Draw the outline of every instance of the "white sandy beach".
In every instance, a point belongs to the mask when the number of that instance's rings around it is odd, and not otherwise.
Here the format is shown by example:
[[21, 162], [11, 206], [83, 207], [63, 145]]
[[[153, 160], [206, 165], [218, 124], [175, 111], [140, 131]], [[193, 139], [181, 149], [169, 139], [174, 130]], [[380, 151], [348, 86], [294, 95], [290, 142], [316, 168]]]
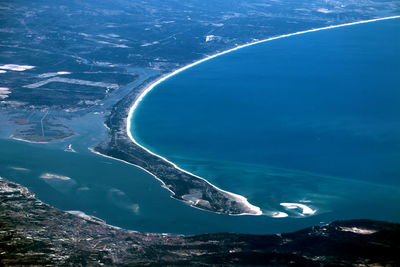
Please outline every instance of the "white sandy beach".
[[71, 178], [66, 176], [50, 173], [44, 173], [39, 177], [42, 179], [54, 179], [58, 180], [67, 181], [72, 180]]
[[[152, 176], [162, 184], [162, 187], [166, 189], [171, 192], [172, 196], [176, 194], [170, 189], [169, 189], [163, 181], [155, 175], [147, 170], [140, 166], [123, 160], [106, 155], [103, 154], [94, 150], [93, 148], [89, 148], [90, 151], [95, 154], [108, 158], [122, 162], [126, 164], [134, 166], [144, 171]], [[262, 214], [261, 209], [248, 203], [247, 199], [242, 196], [229, 192], [223, 190], [211, 184], [206, 180], [198, 176], [194, 175], [192, 176], [194, 176], [205, 181], [218, 190], [219, 190], [232, 196], [239, 202], [239, 201], [246, 204], [247, 203], [250, 207], [254, 207], [254, 211], [259, 212], [259, 214], [248, 213], [244, 214], [232, 214], [232, 216], [247, 215], [260, 215]], [[202, 210], [201, 208], [191, 205], [193, 207]], [[175, 164], [171, 163], [173, 166], [177, 166]], [[182, 170], [184, 172], [189, 173], [189, 172]], [[223, 214], [219, 212], [218, 212], [214, 212], [217, 213]], [[180, 168], [177, 169], [181, 170]]]
[[318, 211], [306, 205], [298, 203], [281, 203], [279, 204], [288, 210], [293, 210], [297, 209], [301, 210], [301, 211], [300, 215], [304, 216], [308, 216], [313, 215]]
[[[236, 199], [248, 207], [251, 212], [240, 214], [241, 215], [261, 215], [262, 213], [260, 208], [250, 204], [245, 197], [223, 190], [213, 185], [203, 178], [180, 168], [180, 167], [167, 159], [151, 151], [142, 145], [136, 140], [134, 138], [131, 132], [132, 122], [133, 115], [139, 104], [149, 92], [161, 83], [183, 71], [200, 64], [209, 60], [228, 53], [250, 46], [275, 40], [303, 34], [313, 32], [360, 24], [373, 22], [392, 19], [398, 19], [400, 16], [392, 16], [373, 19], [354, 22], [318, 28], [272, 37], [238, 46], [196, 61], [172, 72], [164, 76], [147, 86], [135, 101], [129, 110], [126, 125], [127, 134], [134, 144], [142, 148], [149, 153], [160, 158], [174, 166], [177, 169], [207, 182], [220, 191], [231, 196], [232, 198]], [[315, 211], [306, 206], [296, 203], [296, 208], [303, 208], [303, 214], [311, 215]], [[294, 205], [282, 205], [283, 204], [290, 204], [288, 203], [281, 203], [281, 205], [287, 208], [294, 207]], [[272, 217], [281, 217], [283, 214], [276, 215]]]

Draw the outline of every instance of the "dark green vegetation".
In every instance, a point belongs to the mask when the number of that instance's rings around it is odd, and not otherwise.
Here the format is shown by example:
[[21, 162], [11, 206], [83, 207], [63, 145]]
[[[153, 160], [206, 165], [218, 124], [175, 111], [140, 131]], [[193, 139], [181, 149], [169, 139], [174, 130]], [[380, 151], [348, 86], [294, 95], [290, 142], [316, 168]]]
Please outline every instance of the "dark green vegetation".
[[[0, 65], [9, 64], [27, 65], [36, 67], [23, 71], [8, 71], [0, 74], [0, 87], [6, 87], [12, 92], [4, 98], [0, 98], [0, 111], [8, 120], [1, 122], [1, 126], [8, 129], [1, 134], [12, 134], [16, 137], [34, 141], [52, 141], [79, 134], [79, 129], [71, 129], [67, 120], [75, 119], [85, 114], [95, 111], [108, 115], [111, 106], [124, 97], [133, 99], [129, 92], [136, 91], [152, 77], [158, 76], [203, 57], [257, 39], [323, 26], [394, 14], [398, 11], [398, 3], [394, 1], [337, 1], [330, 3], [318, 0], [308, 1], [284, 1], [246, 0], [212, 1], [212, 10], [209, 1], [162, 1], [158, 0], [138, 1], [123, 0], [113, 1], [69, 1], [65, 0], [51, 1], [44, 0], [30, 1], [0, 1]], [[78, 83], [53, 82], [31, 87], [35, 84], [52, 78], [77, 79]], [[86, 86], [84, 82], [98, 82], [103, 84]]]
[[[189, 69], [161, 83], [145, 97], [136, 110], [132, 120], [132, 133], [138, 142], [183, 168], [207, 179], [212, 183], [226, 190], [246, 196], [252, 204], [259, 206], [266, 215], [272, 210], [288, 212], [289, 216], [299, 216], [298, 212], [281, 207], [280, 203], [301, 201], [312, 209], [331, 217], [322, 221], [330, 221], [347, 218], [366, 218], [379, 220], [400, 221], [400, 180], [400, 126], [399, 122], [400, 106], [400, 34], [400, 18], [361, 24], [293, 36], [245, 48], [211, 60]], [[310, 226], [322, 220], [317, 218]], [[373, 191], [364, 189], [369, 186]], [[383, 192], [378, 195], [379, 187]]]
[[[111, 130], [110, 141], [97, 146], [95, 150], [103, 154], [140, 166], [161, 179], [167, 188], [173, 192], [173, 197], [179, 200], [184, 201], [191, 205], [205, 210], [229, 214], [239, 214], [243, 213], [256, 214], [246, 203], [241, 202], [235, 197], [220, 190], [205, 180], [199, 179], [194, 176], [174, 168], [171, 164], [158, 157], [148, 153], [140, 147], [133, 144], [131, 140], [126, 136], [125, 127], [127, 114], [124, 112], [112, 112], [106, 123]], [[114, 109], [125, 110], [120, 107], [128, 107], [130, 100], [124, 98]]]
[[[137, 147], [126, 137], [125, 126], [128, 108], [146, 85], [162, 75], [205, 56], [258, 39], [323, 26], [392, 15], [400, 13], [398, 1], [313, 1], [213, 0], [211, 10], [209, 1], [167, 1], [153, 0], [145, 1], [119, 0], [115, 1], [41, 0], [35, 1], [17, 0], [13, 1], [0, 1], [0, 85], [0, 137], [5, 138], [10, 136], [30, 141], [51, 142], [65, 139], [82, 149], [76, 140], [105, 121], [109, 128], [94, 134], [98, 137], [84, 143], [85, 147], [102, 142], [97, 148], [102, 153], [140, 165], [163, 179], [179, 200], [191, 193], [200, 200], [198, 207], [226, 213], [245, 213], [242, 207], [205, 182], [177, 170], [172, 166]], [[395, 224], [366, 221], [336, 222], [326, 226], [310, 228], [296, 233], [270, 236], [257, 236], [230, 234], [185, 236], [134, 233], [114, 228], [95, 218], [83, 219], [53, 208], [39, 201], [24, 188], [16, 184], [0, 180], [0, 265], [69, 265], [73, 266], [100, 265], [214, 265], [220, 263], [230, 264], [287, 265], [291, 263], [299, 265], [338, 265], [361, 264], [394, 265], [400, 261], [394, 251], [399, 251], [399, 226]], [[34, 67], [23, 71], [10, 70], [5, 64], [28, 65]], [[366, 234], [354, 233], [360, 229], [367, 230]], [[109, 138], [103, 140], [106, 131]]]
[[81, 218], [56, 209], [38, 200], [27, 189], [9, 181], [0, 178], [0, 265], [8, 266], [17, 265], [78, 266], [96, 266], [101, 265], [110, 266], [163, 265], [204, 266], [220, 264], [225, 265], [312, 266], [398, 266], [400, 259], [398, 253], [400, 246], [400, 225], [382, 222], [362, 220], [334, 222], [327, 225], [308, 228], [294, 233], [273, 235], [212, 234], [189, 236], [136, 233], [115, 228], [94, 217]]
[[[201, 200], [195, 206], [209, 210], [234, 214], [248, 212], [245, 208], [207, 183], [184, 173], [137, 147], [126, 137], [125, 126], [128, 108], [148, 83], [161, 75], [208, 55], [259, 39], [319, 27], [396, 14], [400, 11], [398, 1], [342, 1], [328, 2], [320, 0], [304, 1], [230, 0], [200, 1], [196, 0], [182, 1], [162, 1], [158, 0], [138, 1], [123, 0], [113, 1], [102, 0], [74, 1], [65, 0], [51, 1], [43, 0], [33, 1], [0, 1], [0, 67], [3, 66], [0, 85], [4, 93], [0, 99], [0, 136], [39, 142], [59, 141], [68, 137], [72, 144], [77, 137], [87, 134], [84, 130], [107, 120], [109, 133], [104, 127], [96, 140], [91, 140], [92, 144], [103, 142], [97, 149], [105, 154], [142, 166], [164, 181], [175, 192], [175, 197], [182, 200], [186, 194], [190, 199]], [[10, 70], [5, 64], [27, 65], [34, 67], [23, 71]], [[84, 116], [95, 113], [101, 115], [95, 120], [89, 120]], [[110, 137], [103, 140], [106, 133]]]

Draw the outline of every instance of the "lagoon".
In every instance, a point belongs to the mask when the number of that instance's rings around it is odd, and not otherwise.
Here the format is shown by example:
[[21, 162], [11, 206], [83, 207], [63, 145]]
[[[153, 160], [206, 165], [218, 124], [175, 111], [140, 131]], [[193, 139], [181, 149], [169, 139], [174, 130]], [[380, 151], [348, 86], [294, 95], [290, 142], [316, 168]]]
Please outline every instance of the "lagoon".
[[[136, 231], [193, 234], [216, 232], [261, 233], [287, 232], [340, 219], [367, 218], [400, 222], [399, 149], [399, 92], [399, 48], [400, 41], [395, 33], [399, 32], [399, 21], [391, 20], [310, 33], [252, 46], [221, 56], [185, 71], [164, 82], [148, 94], [141, 103], [133, 120], [133, 134], [144, 145], [188, 170], [205, 178], [224, 189], [243, 195], [263, 210], [264, 216], [231, 216], [216, 214], [192, 208], [171, 198], [169, 192], [161, 187], [159, 181], [136, 167], [91, 153], [88, 148], [104, 139], [104, 127], [99, 119], [82, 118], [82, 122], [74, 125], [83, 134], [55, 144], [34, 144], [0, 138], [0, 176], [26, 186], [42, 200], [63, 210], [78, 210], [100, 218], [113, 225]], [[272, 218], [270, 213], [278, 211], [288, 213], [286, 218]], [[77, 153], [63, 151], [70, 143]], [[294, 204], [309, 206], [315, 213]]]

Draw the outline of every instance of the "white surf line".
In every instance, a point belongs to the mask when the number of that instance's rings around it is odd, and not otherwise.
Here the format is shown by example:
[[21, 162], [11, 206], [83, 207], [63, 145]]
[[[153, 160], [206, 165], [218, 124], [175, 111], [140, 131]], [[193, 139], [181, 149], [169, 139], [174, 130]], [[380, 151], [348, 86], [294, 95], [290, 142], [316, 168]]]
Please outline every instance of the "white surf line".
[[126, 131], [128, 136], [132, 142], [143, 149], [150, 154], [158, 157], [170, 164], [175, 168], [185, 173], [193, 176], [206, 182], [218, 190], [219, 190], [238, 199], [256, 213], [244, 213], [238, 215], [261, 215], [262, 213], [260, 208], [249, 203], [245, 197], [223, 190], [212, 184], [205, 179], [187, 171], [182, 169], [175, 164], [164, 157], [153, 152], [148, 149], [135, 140], [131, 133], [131, 122], [133, 115], [139, 104], [148, 93], [159, 84], [185, 70], [217, 57], [252, 45], [263, 43], [292, 36], [313, 32], [360, 24], [385, 20], [400, 18], [400, 14], [396, 16], [393, 16], [373, 19], [360, 21], [329, 26], [291, 33], [277, 36], [249, 43], [235, 47], [199, 60], [187, 65], [168, 74], [155, 81], [143, 90], [143, 91], [135, 101], [131, 107], [128, 114], [126, 126]]
[[[162, 187], [169, 191], [172, 195], [176, 195], [165, 183], [165, 182], [149, 171], [142, 167], [124, 160], [119, 159], [111, 156], [106, 155], [94, 150], [93, 148], [88, 148], [89, 151], [100, 156], [104, 157], [121, 162], [138, 168], [142, 170], [150, 175], [160, 182], [162, 185]], [[179, 200], [186, 203], [190, 206], [197, 209], [218, 214], [227, 214], [221, 212], [208, 210], [203, 208], [197, 207], [185, 200]], [[255, 214], [248, 213], [250, 214], [244, 213], [240, 214], [229, 214], [230, 216], [251, 215], [255, 215]], [[205, 179], [201, 178], [199, 178], [203, 180]], [[207, 180], [206, 182], [210, 184]], [[262, 214], [258, 214], [256, 215], [261, 215]], [[211, 186], [215, 186], [211, 184]]]
[[50, 142], [32, 141], [21, 138], [16, 137], [12, 135], [9, 138], [14, 140], [28, 143], [37, 144], [46, 144]]
[[298, 203], [281, 203], [279, 204], [287, 209], [291, 210], [296, 209], [300, 209], [302, 210], [301, 214], [302, 216], [309, 215], [313, 215], [318, 211], [315, 209], [313, 209], [306, 205]]
[[134, 166], [144, 171], [149, 174], [162, 183], [162, 187], [166, 189], [171, 192], [171, 193], [175, 195], [175, 193], [167, 187], [165, 183], [160, 179], [152, 173], [144, 168], [138, 165], [131, 163], [127, 161], [110, 156], [103, 154], [95, 150], [93, 149], [95, 148], [88, 148], [88, 150], [95, 154], [111, 159], [121, 162], [122, 162], [129, 165]]

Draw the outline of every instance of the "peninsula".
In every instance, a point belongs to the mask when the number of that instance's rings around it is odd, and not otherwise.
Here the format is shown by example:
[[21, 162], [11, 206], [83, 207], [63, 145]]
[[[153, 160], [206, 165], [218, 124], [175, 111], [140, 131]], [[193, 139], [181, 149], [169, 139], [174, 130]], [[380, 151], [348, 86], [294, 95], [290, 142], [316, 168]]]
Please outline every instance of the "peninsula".
[[191, 236], [141, 233], [124, 230], [108, 225], [100, 219], [75, 212], [63, 212], [37, 199], [27, 188], [0, 178], [0, 265], [9, 266], [21, 265], [50, 266], [212, 266], [220, 264], [226, 266], [291, 266], [396, 266], [399, 262], [398, 251], [400, 247], [399, 237], [400, 233], [400, 224], [365, 220], [339, 221], [324, 225], [311, 227], [297, 232], [273, 235], [250, 235], [221, 233]]
[[152, 86], [180, 71], [211, 58], [248, 45], [307, 32], [358, 23], [397, 17], [400, 13], [398, 1], [337, 1], [267, 2], [260, 0], [236, 0], [234, 6], [225, 1], [211, 9], [207, 4], [196, 1], [174, 2], [148, 1], [144, 2], [120, 1], [111, 5], [105, 1], [62, 1], [55, 3], [42, 0], [21, 5], [14, 2], [5, 2], [0, 4], [2, 27], [0, 34], [0, 73], [2, 80], [0, 87], [0, 137], [35, 143], [50, 143], [64, 150], [71, 146], [76, 150], [90, 148], [100, 154], [138, 166], [150, 173], [162, 182], [164, 187], [172, 192], [173, 197], [203, 210], [233, 215], [259, 215], [262, 211], [242, 196], [227, 192], [184, 170], [144, 148], [132, 139], [127, 131], [128, 117], [133, 108]]

